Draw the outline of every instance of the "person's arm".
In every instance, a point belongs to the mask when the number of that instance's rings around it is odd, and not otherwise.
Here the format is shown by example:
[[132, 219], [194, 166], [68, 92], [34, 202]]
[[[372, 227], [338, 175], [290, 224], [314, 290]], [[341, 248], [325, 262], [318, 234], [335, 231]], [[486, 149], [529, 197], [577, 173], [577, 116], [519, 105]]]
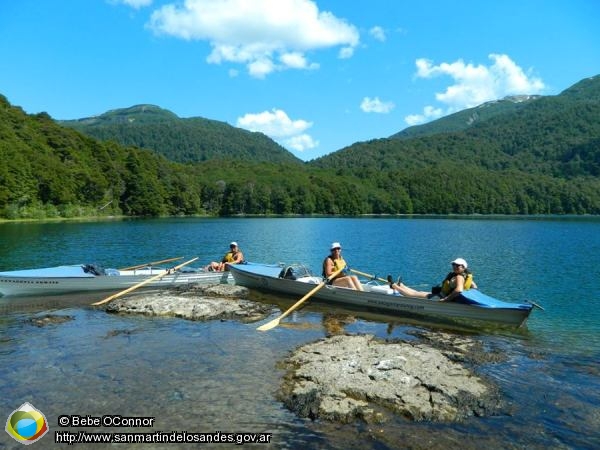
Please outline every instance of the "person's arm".
[[238, 251], [235, 256], [234, 259], [233, 264], [237, 264], [242, 263], [244, 259], [243, 254], [241, 251]]
[[463, 292], [464, 288], [464, 281], [465, 281], [463, 276], [457, 275], [456, 278], [456, 288], [445, 297], [440, 299], [440, 301], [450, 301], [455, 297], [459, 295]]

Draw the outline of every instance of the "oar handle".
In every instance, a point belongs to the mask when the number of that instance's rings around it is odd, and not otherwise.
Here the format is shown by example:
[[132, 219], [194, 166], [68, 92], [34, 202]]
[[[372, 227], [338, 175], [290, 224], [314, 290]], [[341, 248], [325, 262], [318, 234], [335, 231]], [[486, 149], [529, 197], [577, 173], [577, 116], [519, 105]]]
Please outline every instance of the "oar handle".
[[149, 283], [161, 278], [168, 274], [175, 272], [184, 266], [196, 261], [199, 258], [197, 257], [186, 262], [167, 270], [163, 273], [154, 276], [139, 283], [124, 290], [106, 298], [98, 302], [93, 303], [92, 305], [96, 306], [104, 304], [109, 302], [130, 292]]
[[387, 283], [388, 281], [382, 278], [359, 271], [354, 269], [350, 269], [350, 271], [357, 274], [371, 279], [375, 279], [382, 282]]

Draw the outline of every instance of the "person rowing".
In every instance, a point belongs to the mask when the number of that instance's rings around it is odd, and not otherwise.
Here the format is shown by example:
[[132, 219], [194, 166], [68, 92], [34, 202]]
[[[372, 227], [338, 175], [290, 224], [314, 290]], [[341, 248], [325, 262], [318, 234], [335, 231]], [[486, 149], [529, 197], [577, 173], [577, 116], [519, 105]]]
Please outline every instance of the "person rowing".
[[[346, 269], [347, 265], [341, 254], [342, 249], [340, 242], [333, 242], [330, 247], [330, 254], [323, 260], [323, 277], [327, 278], [337, 271]], [[331, 280], [330, 284], [335, 286], [344, 287], [356, 290], [363, 291], [362, 285], [357, 277], [353, 275], [348, 275], [342, 271], [340, 274]]]

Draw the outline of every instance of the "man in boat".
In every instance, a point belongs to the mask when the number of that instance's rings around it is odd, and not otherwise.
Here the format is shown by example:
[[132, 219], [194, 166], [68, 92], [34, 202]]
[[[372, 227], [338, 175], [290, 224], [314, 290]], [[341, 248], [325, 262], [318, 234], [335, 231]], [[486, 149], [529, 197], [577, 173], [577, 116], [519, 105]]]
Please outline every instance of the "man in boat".
[[214, 261], [205, 267], [205, 270], [210, 271], [225, 271], [229, 270], [228, 267], [229, 264], [239, 264], [244, 262], [244, 257], [242, 252], [239, 248], [237, 242], [230, 242], [230, 251], [225, 254], [220, 262], [216, 262]]
[[[333, 273], [341, 269], [345, 269], [347, 265], [341, 254], [342, 249], [339, 242], [335, 242], [331, 244], [330, 253], [323, 261], [323, 276], [327, 278]], [[352, 275], [348, 275], [342, 272], [331, 281], [332, 285], [363, 291], [362, 285], [356, 276]]]
[[477, 287], [472, 274], [468, 269], [468, 264], [464, 258], [458, 258], [451, 262], [452, 270], [444, 279], [441, 286], [437, 286], [433, 287], [431, 292], [418, 291], [403, 284], [400, 278], [396, 284], [392, 282], [391, 276], [388, 276], [388, 281], [392, 289], [404, 296], [429, 299], [435, 296], [439, 296], [441, 301], [450, 301], [455, 297], [459, 295], [464, 291], [472, 288], [476, 289]]

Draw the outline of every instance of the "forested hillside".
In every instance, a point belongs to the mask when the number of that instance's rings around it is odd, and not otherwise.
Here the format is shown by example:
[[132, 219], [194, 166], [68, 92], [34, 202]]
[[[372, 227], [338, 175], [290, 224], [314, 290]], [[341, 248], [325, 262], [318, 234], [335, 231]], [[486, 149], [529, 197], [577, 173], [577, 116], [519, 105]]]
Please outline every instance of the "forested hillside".
[[[391, 138], [359, 143], [311, 162], [314, 166], [369, 179], [373, 185], [399, 190], [411, 199], [414, 211], [434, 213], [466, 212], [536, 214], [561, 213], [598, 213], [600, 179], [600, 77], [594, 77], [581, 82], [557, 96], [538, 98], [523, 105], [510, 113], [500, 113], [465, 129], [457, 125], [456, 130], [430, 135], [427, 130], [421, 132], [427, 136], [408, 139]], [[428, 125], [435, 129], [437, 124]]]
[[329, 171], [309, 170], [299, 162], [280, 163], [245, 161], [225, 157], [215, 158], [203, 163], [187, 164], [175, 163], [149, 150], [121, 146], [113, 142], [101, 142], [71, 129], [60, 126], [45, 113], [28, 115], [0, 95], [0, 219], [32, 219], [110, 215], [145, 216], [175, 215], [302, 214], [358, 214], [369, 208], [367, 200], [371, 194], [360, 187], [354, 177], [333, 177]]
[[[100, 141], [58, 124], [47, 114], [28, 115], [0, 95], [0, 217], [9, 219], [111, 215], [149, 215], [328, 214], [346, 215], [383, 214], [600, 214], [600, 77], [584, 80], [557, 96], [539, 98], [523, 103], [513, 110], [491, 115], [469, 126], [436, 133], [427, 132], [418, 137], [387, 138], [360, 143], [308, 163], [302, 163], [293, 157], [288, 161], [258, 161], [253, 154], [217, 150], [204, 161], [182, 163], [172, 161], [155, 151], [118, 145], [115, 139]], [[158, 133], [169, 112], [155, 108], [135, 119]], [[130, 111], [117, 110], [110, 112], [110, 122], [131, 121]], [[236, 147], [228, 143], [229, 135], [224, 127], [220, 136], [222, 148]], [[239, 135], [232, 126], [232, 142], [238, 142]], [[174, 134], [171, 146], [179, 148]]]
[[227, 123], [201, 118], [180, 118], [171, 112], [152, 105], [137, 105], [129, 108], [111, 110], [99, 116], [68, 121], [61, 121], [60, 124], [73, 128], [89, 136], [105, 141], [112, 140], [126, 146], [134, 146], [153, 150], [171, 160], [184, 163], [205, 161], [215, 158], [222, 158], [263, 162], [286, 163], [302, 163], [295, 156], [265, 135], [233, 127]]

